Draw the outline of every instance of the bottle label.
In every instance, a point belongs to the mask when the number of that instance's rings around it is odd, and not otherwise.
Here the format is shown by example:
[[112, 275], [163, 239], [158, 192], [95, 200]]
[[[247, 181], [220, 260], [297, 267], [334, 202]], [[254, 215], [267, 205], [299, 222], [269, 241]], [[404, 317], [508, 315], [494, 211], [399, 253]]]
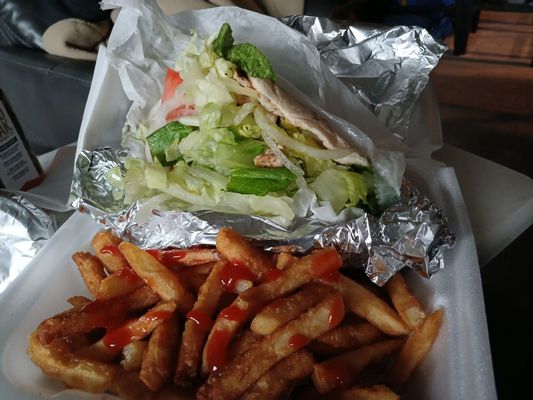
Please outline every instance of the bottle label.
[[16, 190], [21, 189], [26, 182], [38, 178], [40, 175], [32, 161], [29, 153], [16, 130], [8, 114], [0, 100], [0, 186]]

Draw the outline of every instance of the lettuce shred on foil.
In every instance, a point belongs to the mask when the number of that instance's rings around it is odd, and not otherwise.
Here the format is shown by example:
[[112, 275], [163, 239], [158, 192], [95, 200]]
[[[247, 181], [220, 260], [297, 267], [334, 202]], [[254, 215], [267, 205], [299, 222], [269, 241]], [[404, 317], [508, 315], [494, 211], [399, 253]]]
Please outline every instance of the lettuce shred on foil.
[[257, 47], [249, 43], [235, 44], [230, 26], [224, 23], [219, 32], [206, 40], [194, 36], [188, 47], [180, 56], [172, 68], [167, 68], [161, 99], [151, 110], [148, 116], [137, 129], [137, 137], [145, 147], [145, 159], [129, 158], [125, 160], [126, 174], [113, 173], [112, 183], [122, 194], [127, 205], [140, 200], [144, 207], [193, 211], [206, 210], [256, 215], [268, 218], [287, 227], [296, 216], [314, 216], [318, 218], [334, 218], [347, 210], [351, 215], [366, 212], [377, 215], [397, 199], [397, 195], [373, 169], [364, 156], [355, 149], [335, 147], [321, 137], [324, 121], [313, 121], [311, 114], [302, 113], [302, 106], [296, 106], [275, 84], [276, 76], [268, 59]]

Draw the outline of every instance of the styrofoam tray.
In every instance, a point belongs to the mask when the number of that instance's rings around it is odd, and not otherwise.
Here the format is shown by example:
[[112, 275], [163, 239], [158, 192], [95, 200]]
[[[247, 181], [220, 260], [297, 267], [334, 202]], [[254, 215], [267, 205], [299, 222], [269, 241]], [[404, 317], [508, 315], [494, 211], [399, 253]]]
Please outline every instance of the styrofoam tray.
[[[438, 338], [428, 357], [416, 372], [402, 394], [404, 399], [430, 400], [477, 399], [496, 399], [489, 344], [479, 270], [474, 244], [466, 212], [453, 170], [428, 160], [410, 160], [408, 176], [444, 207], [453, 231], [457, 234], [457, 242], [454, 248], [446, 253], [445, 262], [446, 268], [429, 281], [411, 273], [408, 277], [410, 285], [428, 310], [440, 307], [445, 308], [445, 320]], [[61, 228], [28, 266], [25, 271], [0, 298], [0, 398], [13, 400], [38, 398], [51, 396], [63, 399], [112, 399], [111, 395], [92, 395], [75, 390], [66, 390], [62, 384], [45, 377], [37, 367], [33, 365], [26, 354], [27, 337], [43, 319], [68, 308], [67, 298], [74, 295], [88, 295], [87, 291], [81, 278], [70, 257], [76, 251], [86, 251], [90, 249], [90, 238], [100, 227], [87, 216], [75, 213]]]

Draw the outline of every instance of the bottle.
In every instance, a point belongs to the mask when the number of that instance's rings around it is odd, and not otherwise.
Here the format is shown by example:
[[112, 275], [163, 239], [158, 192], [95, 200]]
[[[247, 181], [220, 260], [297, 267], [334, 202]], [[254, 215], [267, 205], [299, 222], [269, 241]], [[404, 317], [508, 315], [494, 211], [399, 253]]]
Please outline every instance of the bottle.
[[4, 188], [24, 191], [36, 186], [41, 183], [45, 176], [39, 162], [30, 150], [21, 128], [2, 90], [0, 88], [0, 188]]

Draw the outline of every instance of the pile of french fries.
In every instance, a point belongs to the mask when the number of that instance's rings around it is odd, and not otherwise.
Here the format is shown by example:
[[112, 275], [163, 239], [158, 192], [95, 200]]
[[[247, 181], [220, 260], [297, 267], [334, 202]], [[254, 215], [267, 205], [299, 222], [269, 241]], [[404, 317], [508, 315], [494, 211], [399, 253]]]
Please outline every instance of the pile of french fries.
[[397, 391], [424, 359], [436, 338], [443, 319], [443, 312], [439, 309], [427, 315], [400, 273], [396, 274], [383, 289], [360, 283], [344, 274], [342, 257], [332, 248], [319, 249], [300, 258], [286, 253], [270, 254], [254, 246], [232, 229], [223, 228], [217, 236], [216, 247], [184, 250], [143, 250], [106, 232], [97, 233], [91, 241], [96, 255], [86, 252], [74, 253], [73, 259], [93, 299], [79, 296], [68, 299], [71, 309], [42, 321], [29, 338], [28, 356], [49, 376], [60, 380], [67, 386], [95, 393], [112, 392], [125, 399], [242, 399], [251, 400], [284, 398], [305, 399], [398, 399]]

